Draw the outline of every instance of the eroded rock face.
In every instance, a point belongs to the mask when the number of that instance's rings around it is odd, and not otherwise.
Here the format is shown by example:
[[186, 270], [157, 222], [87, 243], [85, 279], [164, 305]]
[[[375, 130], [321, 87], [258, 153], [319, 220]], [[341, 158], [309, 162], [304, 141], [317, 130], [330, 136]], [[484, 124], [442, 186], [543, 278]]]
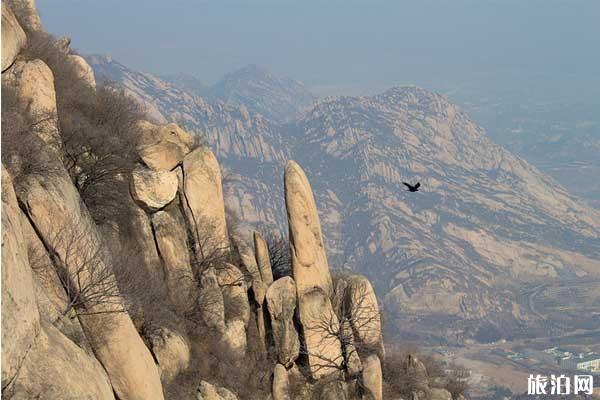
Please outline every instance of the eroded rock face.
[[16, 94], [19, 104], [20, 111], [31, 121], [36, 122], [35, 131], [40, 138], [47, 144], [48, 144], [57, 150], [62, 142], [59, 134], [56, 101], [56, 95], [54, 85], [54, 77], [50, 68], [42, 61], [38, 59], [29, 62], [17, 61], [2, 77], [2, 85], [9, 85], [15, 89]]
[[287, 161], [284, 178], [286, 207], [288, 219], [293, 276], [296, 286], [298, 299], [299, 319], [302, 326], [309, 367], [312, 377], [317, 379], [335, 372], [343, 360], [340, 343], [335, 336], [330, 333], [339, 330], [339, 322], [330, 301], [333, 290], [332, 283], [324, 247], [319, 219], [315, 202], [309, 182], [301, 168], [294, 161]]
[[34, 283], [29, 263], [26, 244], [21, 225], [21, 211], [18, 206], [10, 175], [2, 166], [2, 262], [2, 368], [1, 380], [3, 388], [13, 379], [29, 350], [34, 343], [40, 330], [40, 322], [35, 295]]
[[189, 310], [193, 305], [191, 301], [195, 290], [194, 278], [189, 255], [189, 248], [187, 244], [187, 237], [183, 222], [176, 219], [168, 212], [164, 211], [159, 211], [152, 215], [152, 223], [155, 239], [163, 264], [169, 297], [172, 303], [182, 311]]
[[149, 340], [151, 345], [152, 351], [157, 361], [163, 383], [169, 383], [173, 381], [179, 373], [183, 371], [189, 366], [190, 360], [190, 350], [188, 342], [182, 335], [170, 329], [162, 327], [157, 334], [152, 336]]
[[375, 348], [380, 346], [382, 341], [380, 313], [375, 293], [370, 282], [366, 277], [359, 275], [353, 275], [345, 279], [347, 283], [346, 295], [347, 309], [349, 320], [352, 326], [356, 339], [365, 345]]
[[33, 0], [7, 0], [6, 2], [10, 5], [15, 14], [23, 24], [23, 29], [29, 32], [34, 31], [38, 31], [42, 29], [41, 24], [40, 18], [36, 8], [35, 1]]
[[244, 322], [238, 319], [235, 319], [231, 321], [227, 321], [223, 338], [223, 342], [230, 356], [239, 359], [243, 358], [246, 352], [247, 340]]
[[299, 296], [318, 287], [329, 296], [332, 292], [332, 282], [325, 251], [319, 218], [314, 198], [310, 184], [304, 172], [298, 164], [291, 160], [286, 163], [284, 180], [285, 186], [285, 198], [289, 227], [292, 264], [293, 274]]
[[16, 18], [9, 6], [3, 1], [1, 6], [2, 18], [1, 28], [2, 44], [2, 52], [1, 67], [3, 72], [13, 64], [18, 54], [25, 45], [27, 39], [25, 33]]
[[84, 399], [91, 398], [101, 400], [114, 400], [113, 389], [106, 373], [98, 361], [71, 341], [50, 324], [44, 323], [40, 334], [35, 344], [29, 352], [20, 370], [17, 378], [9, 390], [9, 397], [16, 400], [22, 400], [39, 398], [56, 399]]
[[201, 382], [197, 390], [197, 400], [237, 400], [237, 396], [230, 391], [224, 388], [213, 385], [205, 381], [201, 381]]
[[340, 342], [336, 336], [330, 332], [337, 332], [339, 328], [339, 322], [333, 310], [328, 295], [318, 287], [312, 290], [299, 295], [298, 303], [299, 313], [299, 319], [302, 325], [303, 333], [303, 339], [307, 354], [308, 366], [311, 374], [314, 379], [318, 379], [322, 378], [338, 371], [342, 363], [343, 357]]
[[130, 208], [129, 215], [131, 215], [130, 228], [130, 232], [124, 232], [120, 240], [124, 242], [131, 240], [135, 250], [137, 251], [143, 264], [144, 273], [147, 274], [149, 280], [152, 280], [152, 285], [164, 291], [165, 285], [165, 273], [163, 267], [154, 238], [151, 222], [148, 215], [130, 199]]
[[282, 364], [277, 363], [274, 368], [273, 376], [272, 389], [272, 396], [273, 400], [291, 400], [289, 392], [289, 383], [288, 374], [286, 369]]
[[223, 296], [219, 286], [214, 266], [210, 267], [201, 274], [200, 281], [200, 294], [198, 307], [202, 315], [203, 320], [208, 327], [212, 328], [221, 333], [225, 332], [225, 310]]
[[178, 189], [178, 181], [176, 172], [166, 171], [155, 171], [142, 167], [138, 167], [132, 172], [130, 188], [131, 194], [134, 200], [143, 207], [149, 210], [158, 210], [164, 207], [174, 200]]
[[68, 55], [68, 59], [74, 67], [77, 77], [83, 81], [87, 85], [92, 88], [96, 88], [96, 83], [93, 71], [91, 67], [83, 57], [73, 54]]
[[383, 400], [382, 383], [382, 375], [381, 362], [376, 354], [372, 354], [368, 356], [363, 360], [362, 382], [364, 386], [371, 394], [375, 400]]
[[295, 361], [299, 354], [300, 345], [298, 335], [293, 321], [296, 304], [296, 289], [294, 281], [291, 277], [282, 277], [273, 283], [268, 289], [266, 295], [266, 300], [271, 321], [272, 334], [278, 361], [285, 366], [290, 366]]
[[241, 271], [236, 266], [226, 263], [216, 270], [217, 281], [222, 290], [225, 307], [225, 317], [227, 321], [236, 320], [241, 320], [247, 327], [250, 317], [250, 307], [245, 282], [245, 278]]
[[138, 151], [144, 163], [150, 168], [156, 170], [171, 170], [181, 163], [186, 155], [192, 150], [194, 143], [193, 137], [182, 129], [177, 125], [173, 123], [158, 126], [146, 121], [140, 122], [140, 132], [137, 145]]
[[[19, 198], [36, 230], [41, 236], [47, 248], [52, 249], [58, 259], [73, 273], [75, 268], [81, 268], [79, 283], [81, 287], [88, 286], [93, 282], [93, 276], [89, 268], [106, 270], [110, 268], [109, 261], [103, 257], [96, 258], [93, 265], [85, 263], [85, 250], [92, 248], [101, 248], [101, 241], [95, 226], [64, 169], [56, 168], [52, 176], [43, 178], [39, 176], [27, 176], [19, 187]], [[118, 304], [123, 301], [115, 294], [111, 294], [110, 302], [91, 304], [86, 311], [86, 315], [78, 313], [80, 322], [96, 356], [107, 372], [115, 392], [120, 398], [135, 399], [150, 399], [163, 400], [163, 395], [158, 370], [149, 352], [136, 330], [128, 314]], [[90, 295], [97, 293], [104, 286], [98, 285], [91, 285]], [[72, 232], [75, 236], [63, 236]], [[115, 278], [109, 275], [108, 281]]]
[[226, 225], [220, 167], [214, 154], [208, 149], [200, 146], [185, 157], [183, 163], [183, 183], [184, 205], [188, 214], [188, 220], [192, 226], [192, 230], [195, 235], [200, 257], [216, 252], [228, 251], [230, 246]]
[[254, 232], [253, 234], [256, 262], [258, 266], [262, 280], [268, 287], [273, 281], [273, 275], [269, 255], [267, 244], [260, 233]]

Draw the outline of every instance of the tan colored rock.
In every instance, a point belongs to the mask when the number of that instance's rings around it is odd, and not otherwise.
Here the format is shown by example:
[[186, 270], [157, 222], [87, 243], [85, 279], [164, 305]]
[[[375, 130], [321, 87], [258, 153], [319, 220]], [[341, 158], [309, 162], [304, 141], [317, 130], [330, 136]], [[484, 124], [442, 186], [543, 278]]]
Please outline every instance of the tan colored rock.
[[212, 328], [221, 333], [225, 332], [225, 309], [223, 295], [219, 286], [214, 267], [210, 267], [201, 274], [200, 281], [200, 291], [198, 308], [206, 325], [210, 328]]
[[33, 0], [7, 0], [7, 1], [16, 15], [23, 24], [23, 29], [29, 32], [34, 31], [40, 31], [42, 28], [40, 18], [36, 8], [35, 1]]
[[156, 170], [171, 170], [181, 163], [186, 155], [191, 151], [194, 145], [194, 138], [174, 123], [158, 126], [146, 121], [140, 122], [140, 132], [137, 145], [138, 151], [144, 163], [150, 168]]
[[332, 294], [332, 281], [329, 269], [322, 236], [321, 227], [314, 198], [310, 184], [304, 172], [298, 164], [291, 160], [286, 163], [284, 180], [285, 186], [285, 197], [289, 228], [293, 276], [296, 283], [299, 296], [316, 288], [320, 288], [328, 297]]
[[293, 275], [297, 290], [299, 315], [299, 319], [302, 326], [310, 371], [313, 378], [318, 379], [337, 371], [343, 360], [342, 350], [338, 339], [330, 333], [339, 330], [339, 323], [330, 301], [330, 297], [333, 293], [332, 282], [325, 252], [320, 223], [312, 190], [306, 176], [300, 167], [293, 161], [287, 161], [284, 178], [286, 207], [288, 218]]
[[150, 219], [148, 215], [131, 200], [129, 214], [131, 217], [129, 231], [122, 232], [121, 241], [125, 243], [130, 240], [134, 249], [141, 258], [142, 267], [153, 287], [163, 290], [167, 290], [166, 285], [166, 275], [164, 270], [162, 261], [159, 256]]
[[50, 145], [55, 149], [59, 148], [62, 142], [59, 132], [58, 125], [56, 98], [53, 73], [50, 69], [42, 60], [37, 59], [29, 62], [17, 61], [2, 77], [2, 84], [12, 86], [15, 90], [20, 109], [25, 116], [32, 121], [36, 121], [35, 132], [44, 142]]
[[84, 58], [78, 55], [72, 54], [68, 55], [68, 59], [73, 67], [78, 78], [82, 80], [85, 84], [95, 89], [96, 87], [96, 82], [93, 70]]
[[21, 211], [18, 206], [10, 175], [2, 165], [1, 193], [2, 209], [1, 217], [2, 221], [2, 309], [1, 320], [2, 351], [1, 358], [2, 362], [1, 377], [3, 388], [13, 379], [40, 331], [40, 321], [35, 296], [34, 282], [28, 258], [26, 243], [21, 225]]
[[215, 386], [205, 381], [201, 381], [201, 382], [197, 390], [197, 394], [196, 399], [199, 400], [237, 400], [237, 396], [236, 396], [230, 391], [224, 388]]
[[286, 367], [290, 367], [297, 358], [299, 354], [300, 346], [298, 334], [294, 325], [294, 314], [296, 306], [296, 289], [294, 281], [291, 277], [282, 277], [273, 283], [268, 289], [266, 293], [266, 300], [271, 321], [271, 326], [273, 339], [278, 361]]
[[[57, 168], [51, 177], [29, 176], [20, 185], [19, 197], [27, 212], [28, 216], [43, 239], [46, 246], [54, 252], [58, 260], [69, 268], [83, 265], [78, 282], [82, 287], [88, 287], [93, 280], [93, 276], [82, 261], [80, 251], [91, 246], [102, 246], [96, 227], [64, 169]], [[163, 400], [163, 395], [158, 371], [149, 351], [138, 334], [128, 314], [117, 304], [123, 300], [111, 294], [110, 304], [105, 302], [90, 305], [84, 314], [78, 312], [78, 317], [96, 356], [107, 372], [115, 392], [119, 398], [153, 400]], [[56, 232], [74, 232], [77, 242], [61, 240]], [[111, 268], [107, 259], [99, 259], [93, 268], [98, 270]], [[89, 294], [93, 296], [105, 286], [94, 285]], [[82, 246], [82, 250], [76, 247], [75, 253], [70, 253], [74, 246]], [[109, 284], [114, 277], [110, 277], [105, 284]], [[68, 253], [71, 260], [65, 262]]]
[[368, 356], [363, 360], [362, 382], [364, 386], [371, 394], [375, 400], [383, 400], [382, 379], [382, 375], [381, 362], [376, 354], [372, 354]]
[[188, 342], [182, 335], [168, 328], [161, 327], [158, 333], [149, 338], [151, 348], [159, 367], [162, 383], [167, 384], [173, 382], [177, 375], [187, 369], [190, 363], [190, 348]]
[[366, 277], [359, 275], [352, 275], [346, 279], [347, 283], [346, 296], [348, 316], [354, 332], [356, 339], [363, 344], [375, 348], [379, 347], [382, 342], [381, 322], [379, 308], [375, 293], [370, 282]]
[[191, 301], [193, 299], [196, 286], [189, 255], [189, 247], [187, 243], [187, 234], [182, 220], [178, 220], [171, 216], [170, 212], [163, 211], [159, 211], [152, 215], [152, 223], [155, 239], [163, 264], [169, 297], [172, 303], [179, 309], [184, 311], [189, 310], [194, 306]]
[[138, 167], [133, 172], [131, 178], [130, 191], [134, 200], [143, 207], [149, 210], [158, 210], [164, 207], [174, 200], [178, 189], [177, 173], [169, 171], [155, 171], [142, 167]]
[[260, 234], [256, 230], [253, 234], [255, 254], [256, 262], [258, 266], [263, 283], [268, 287], [273, 281], [273, 275], [269, 255], [267, 244]]
[[33, 273], [34, 282], [36, 290], [36, 299], [40, 316], [51, 323], [55, 327], [63, 334], [72, 340], [79, 339], [77, 344], [81, 347], [91, 351], [88, 344], [81, 326], [77, 318], [71, 318], [71, 314], [64, 315], [65, 310], [68, 308], [69, 300], [58, 276], [55, 267], [46, 251], [43, 244], [38, 237], [26, 216], [22, 213], [21, 218], [21, 224], [27, 248], [29, 263]]
[[2, 46], [2, 52], [1, 67], [3, 72], [9, 68], [14, 62], [17, 56], [26, 43], [27, 39], [25, 33], [16, 18], [9, 6], [3, 1], [1, 6], [2, 18], [1, 28]]
[[9, 391], [9, 397], [15, 400], [26, 400], [39, 398], [72, 400], [83, 399], [114, 400], [114, 396], [111, 384], [102, 366], [92, 355], [88, 354], [51, 325], [44, 323], [40, 334], [35, 344], [28, 353], [16, 379], [11, 385]]
[[[262, 282], [265, 292], [267, 288], [262, 279], [259, 267], [258, 266], [254, 252], [244, 241], [236, 237], [234, 240], [235, 247], [237, 248], [242, 264], [250, 276], [252, 283], [257, 282]], [[264, 291], [262, 296], [258, 296], [257, 301], [260, 305], [264, 299]]]
[[444, 389], [440, 388], [431, 388], [430, 391], [430, 400], [452, 400], [452, 396], [450, 392]]
[[226, 263], [216, 269], [217, 279], [223, 295], [225, 310], [225, 317], [226, 321], [239, 320], [243, 322], [247, 328], [250, 317], [250, 307], [246, 287], [245, 278], [241, 271], [236, 266]]
[[338, 371], [343, 361], [343, 356], [340, 342], [335, 334], [331, 333], [339, 331], [339, 323], [337, 317], [333, 311], [328, 294], [316, 286], [312, 291], [307, 291], [300, 295], [298, 301], [299, 319], [303, 329], [304, 341], [307, 354], [309, 370], [314, 379], [319, 379], [329, 375]]
[[197, 250], [199, 257], [205, 257], [211, 254], [228, 251], [230, 246], [226, 225], [220, 167], [214, 154], [207, 148], [199, 147], [185, 157], [183, 163], [183, 184], [184, 204], [198, 246]]
[[227, 321], [223, 338], [223, 342], [228, 353], [231, 357], [239, 359], [243, 358], [246, 352], [247, 342], [247, 337], [243, 320], [235, 319], [231, 321]]
[[291, 400], [289, 392], [289, 383], [288, 374], [286, 369], [282, 364], [277, 363], [274, 368], [273, 376], [272, 389], [272, 400]]

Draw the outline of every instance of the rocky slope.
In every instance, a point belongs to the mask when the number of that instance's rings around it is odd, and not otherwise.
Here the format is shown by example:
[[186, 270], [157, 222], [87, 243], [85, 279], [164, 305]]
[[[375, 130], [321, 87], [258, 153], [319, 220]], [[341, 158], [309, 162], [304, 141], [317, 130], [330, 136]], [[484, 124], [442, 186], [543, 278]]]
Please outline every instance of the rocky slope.
[[[464, 113], [442, 96], [416, 88], [406, 87], [393, 89], [373, 97], [344, 97], [323, 101], [294, 121], [283, 125], [264, 119], [264, 124], [238, 123], [237, 135], [256, 140], [270, 140], [272, 154], [292, 154], [306, 166], [316, 186], [329, 256], [336, 268], [344, 267], [363, 272], [373, 279], [380, 295], [385, 299], [386, 311], [394, 315], [394, 333], [442, 341], [461, 341], [466, 337], [488, 340], [527, 333], [557, 333], [572, 324], [584, 328], [598, 327], [587, 318], [599, 312], [586, 282], [597, 281], [600, 273], [599, 213], [581, 203], [550, 178], [489, 140], [481, 128], [472, 123]], [[222, 145], [221, 134], [227, 137], [233, 132], [214, 123], [209, 137], [225, 166], [244, 164], [233, 191], [246, 215], [282, 226], [275, 199], [282, 194], [272, 190], [279, 177], [264, 172], [281, 171], [280, 158], [264, 157], [255, 152], [244, 160], [244, 150]], [[581, 288], [581, 296], [568, 302], [568, 313], [556, 313], [559, 302], [547, 300], [566, 287]], [[401, 181], [422, 181], [422, 192], [407, 194]], [[163, 102], [161, 111], [167, 118], [178, 111]], [[235, 120], [237, 114], [223, 110], [220, 120]], [[202, 115], [191, 122], [205, 128]], [[257, 177], [251, 192], [244, 186]], [[250, 120], [261, 119], [259, 114], [251, 114]]]
[[[331, 276], [316, 203], [307, 175], [295, 161], [287, 161], [282, 175], [286, 224], [290, 225], [290, 274], [274, 279], [268, 247], [261, 234], [235, 228], [225, 207], [221, 167], [212, 151], [176, 124], [152, 123], [137, 108], [135, 99], [110, 86], [97, 84], [88, 63], [69, 49], [68, 40], [57, 40], [41, 31], [23, 5], [35, 16], [34, 2], [2, 2], [3, 35], [2, 108], [2, 372], [2, 397], [9, 399], [101, 399], [142, 400], [183, 399], [226, 400], [270, 398], [274, 400], [384, 399], [382, 360], [385, 354], [378, 301], [369, 279], [359, 275]], [[431, 387], [424, 375], [419, 398], [449, 399], [448, 390]], [[209, 123], [236, 124], [220, 118], [224, 110], [208, 104], [201, 110]], [[135, 83], [157, 83], [148, 74]], [[150, 99], [140, 89], [137, 100]]]

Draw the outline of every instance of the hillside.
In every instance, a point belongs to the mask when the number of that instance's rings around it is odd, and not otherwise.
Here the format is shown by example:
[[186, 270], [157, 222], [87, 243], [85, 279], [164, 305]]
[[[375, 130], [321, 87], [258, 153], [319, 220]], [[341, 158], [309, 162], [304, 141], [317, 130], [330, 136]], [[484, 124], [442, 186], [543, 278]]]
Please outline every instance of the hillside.
[[[578, 201], [557, 183], [521, 159], [491, 142], [480, 127], [471, 122], [466, 114], [442, 96], [418, 88], [403, 87], [370, 97], [344, 97], [325, 100], [293, 121], [281, 124], [251, 113], [244, 124], [232, 109], [219, 108], [218, 121], [232, 121], [237, 131], [215, 122], [215, 113], [207, 119], [192, 109], [193, 102], [212, 102], [179, 89], [166, 88], [163, 99], [173, 93], [186, 102], [186, 127], [207, 134], [209, 141], [226, 167], [244, 165], [230, 193], [244, 215], [285, 228], [277, 200], [281, 193], [272, 191], [282, 167], [280, 159], [251, 151], [254, 142], [264, 140], [271, 144], [268, 154], [290, 154], [305, 165], [316, 188], [330, 260], [335, 267], [361, 271], [373, 279], [380, 297], [385, 300], [386, 311], [395, 316], [389, 329], [396, 336], [438, 342], [462, 343], [466, 337], [485, 341], [524, 335], [555, 334], [574, 327], [598, 329], [598, 322], [588, 317], [600, 312], [592, 294], [600, 275], [599, 213]], [[180, 111], [157, 97], [164, 118], [180, 119]], [[401, 181], [422, 181], [422, 192], [407, 194]], [[556, 296], [569, 288], [577, 288], [581, 293], [564, 304]], [[223, 145], [223, 137], [240, 144], [239, 148]], [[161, 82], [148, 90], [139, 88], [149, 94], [165, 83]], [[255, 178], [251, 194], [245, 186]], [[135, 80], [123, 80], [124, 85], [134, 85]]]
[[[437, 366], [412, 354], [385, 350], [380, 307], [372, 284], [364, 275], [331, 272], [311, 180], [300, 165], [278, 148], [278, 138], [260, 116], [251, 114], [244, 108], [185, 95], [149, 74], [134, 73], [117, 64], [106, 65], [105, 72], [119, 75], [126, 88], [98, 80], [88, 62], [71, 49], [69, 38], [57, 39], [42, 30], [34, 1], [2, 1], [2, 394], [5, 399], [192, 400], [334, 400], [376, 400], [410, 396], [428, 400], [460, 399], [465, 390], [448, 374], [436, 372]], [[179, 117], [203, 122], [202, 128], [223, 140], [220, 147], [236, 155], [243, 180], [237, 187], [245, 191], [258, 187], [260, 195], [279, 205], [290, 233], [286, 241], [275, 241], [257, 220], [245, 220], [226, 205], [223, 186], [230, 179], [207, 144], [178, 125], [161, 121], [173, 115], [162, 115], [164, 105], [180, 107]], [[253, 158], [285, 163], [285, 169], [250, 176]], [[274, 197], [260, 180], [277, 174], [280, 178], [271, 191], [285, 194]], [[244, 136], [249, 130], [262, 129], [263, 137]]]

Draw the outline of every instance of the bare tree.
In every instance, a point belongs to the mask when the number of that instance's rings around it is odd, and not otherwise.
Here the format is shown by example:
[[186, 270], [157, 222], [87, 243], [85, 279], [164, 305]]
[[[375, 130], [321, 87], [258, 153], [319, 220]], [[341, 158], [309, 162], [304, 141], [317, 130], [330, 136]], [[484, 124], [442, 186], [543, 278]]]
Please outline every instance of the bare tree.
[[[312, 357], [313, 363], [310, 367], [316, 371], [323, 369], [343, 371], [347, 376], [354, 376], [360, 369], [360, 355], [368, 354], [379, 350], [377, 346], [373, 344], [373, 338], [379, 338], [380, 332], [380, 312], [372, 303], [365, 285], [357, 285], [351, 289], [341, 277], [337, 283], [332, 303], [333, 307], [311, 323], [303, 326], [304, 336], [313, 335], [320, 337], [323, 343], [337, 342], [342, 350], [342, 354], [331, 358], [319, 349], [308, 349], [305, 342], [301, 347], [301, 354]], [[366, 339], [369, 343], [362, 342], [360, 338]]]
[[265, 238], [267, 245], [271, 266], [273, 273], [273, 277], [275, 280], [285, 276], [292, 276], [290, 250], [290, 246], [289, 241], [280, 235], [277, 235], [272, 232], [268, 232]]
[[[65, 226], [48, 237], [46, 241], [48, 252], [54, 266], [57, 277], [66, 294], [67, 302], [61, 314], [72, 316], [121, 312], [125, 312], [125, 306], [113, 271], [109, 263], [107, 250], [103, 242], [89, 231], [83, 224], [75, 224], [71, 226]], [[32, 266], [40, 264], [32, 259]]]

